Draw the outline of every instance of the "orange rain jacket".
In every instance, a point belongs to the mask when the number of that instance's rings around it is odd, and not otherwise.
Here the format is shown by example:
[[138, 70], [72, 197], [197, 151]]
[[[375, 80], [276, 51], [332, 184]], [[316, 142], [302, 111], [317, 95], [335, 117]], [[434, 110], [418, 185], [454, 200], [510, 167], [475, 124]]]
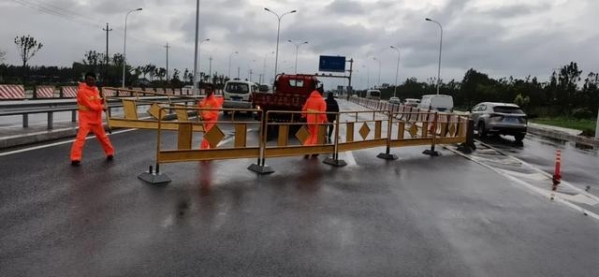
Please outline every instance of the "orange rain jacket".
[[[217, 98], [214, 94], [212, 95], [207, 97], [202, 100], [198, 105], [200, 109], [220, 109], [222, 105], [223, 101], [223, 99], [221, 98]], [[218, 115], [219, 111], [217, 110], [204, 110], [201, 114], [203, 119], [206, 121], [215, 121], [218, 119]]]
[[90, 87], [83, 83], [79, 83], [79, 90], [77, 94], [77, 99], [78, 107], [79, 111], [80, 121], [90, 124], [102, 124], [102, 112], [104, 107], [103, 102], [97, 87]]
[[[302, 117], [307, 117], [307, 124], [318, 124], [327, 122], [326, 109], [326, 103], [324, 99], [320, 93], [316, 90], [314, 90], [309, 97], [303, 107], [302, 112]], [[321, 112], [319, 113], [310, 113], [308, 112]]]

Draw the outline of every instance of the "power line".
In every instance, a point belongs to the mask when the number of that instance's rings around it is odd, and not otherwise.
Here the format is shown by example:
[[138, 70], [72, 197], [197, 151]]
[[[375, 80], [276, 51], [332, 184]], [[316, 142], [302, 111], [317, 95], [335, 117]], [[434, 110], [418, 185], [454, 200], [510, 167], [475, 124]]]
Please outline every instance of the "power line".
[[[62, 18], [62, 19], [78, 23], [84, 24], [91, 27], [97, 28], [103, 24], [104, 24], [84, 16], [78, 14], [63, 8], [37, 0], [12, 0], [26, 7], [34, 9], [42, 13]], [[150, 45], [156, 47], [162, 47], [164, 45], [153, 42], [134, 36], [129, 36], [133, 39]], [[115, 27], [120, 31], [124, 31], [124, 27]], [[31, 2], [33, 1], [38, 3]]]

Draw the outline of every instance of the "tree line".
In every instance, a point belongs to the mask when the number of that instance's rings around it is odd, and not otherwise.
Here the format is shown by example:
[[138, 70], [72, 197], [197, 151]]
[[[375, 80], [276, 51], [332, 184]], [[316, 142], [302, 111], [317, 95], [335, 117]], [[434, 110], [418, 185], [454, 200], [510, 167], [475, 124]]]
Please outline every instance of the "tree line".
[[[467, 111], [479, 102], [501, 102], [518, 104], [531, 116], [566, 116], [580, 118], [591, 118], [597, 115], [599, 107], [599, 73], [590, 72], [583, 78], [583, 72], [578, 67], [577, 62], [572, 62], [556, 70], [552, 71], [549, 82], [540, 82], [537, 77], [529, 76], [521, 79], [512, 77], [495, 79], [490, 77], [486, 74], [471, 68], [465, 74], [461, 81], [452, 80], [448, 82], [441, 82], [440, 94], [452, 95], [456, 107]], [[436, 94], [436, 80], [432, 78], [425, 82], [419, 81], [415, 78], [409, 78], [402, 84], [397, 86], [397, 90], [394, 86], [381, 89], [382, 98], [387, 99], [393, 96], [396, 89], [396, 96], [402, 99], [409, 98], [419, 98], [427, 94]]]
[[[47, 85], [72, 85], [82, 80], [85, 72], [95, 72], [98, 76], [99, 85], [108, 86], [120, 86], [122, 82], [124, 58], [122, 54], [118, 52], [109, 57], [104, 53], [93, 50], [89, 50], [83, 53], [83, 59], [72, 63], [72, 67], [42, 66], [28, 66], [28, 62], [44, 45], [28, 35], [26, 36], [16, 37], [14, 41], [23, 62], [21, 66], [4, 64], [5, 52], [0, 49], [0, 84], [22, 84], [26, 86]], [[193, 74], [188, 68], [181, 72], [178, 68], [167, 73], [166, 68], [150, 64], [135, 66], [127, 64], [125, 68], [125, 83], [129, 86], [140, 86], [165, 87], [179, 88], [193, 83]], [[222, 87], [229, 78], [217, 72], [210, 75], [199, 71], [199, 84], [209, 82], [214, 84], [218, 87]]]
[[[453, 96], [455, 107], [468, 110], [474, 105], [484, 101], [515, 103], [519, 105], [531, 116], [571, 116], [579, 118], [589, 118], [596, 115], [599, 105], [599, 73], [590, 72], [584, 78], [576, 62], [571, 62], [553, 71], [548, 82], [542, 82], [531, 76], [521, 79], [511, 77], [495, 79], [472, 68], [467, 71], [461, 81], [440, 82], [440, 93]], [[120, 86], [122, 81], [123, 54], [117, 53], [108, 58], [104, 53], [93, 50], [89, 50], [83, 53], [83, 60], [73, 63], [71, 67], [41, 66], [29, 67], [27, 63], [44, 45], [30, 36], [20, 36], [14, 40], [23, 63], [19, 66], [3, 64], [6, 53], [0, 49], [0, 83], [33, 85], [59, 85], [74, 84], [83, 79], [84, 72], [93, 71], [99, 75], [100, 84], [107, 86]], [[165, 68], [150, 64], [136, 66], [126, 65], [126, 84], [132, 86], [175, 87], [176, 88], [191, 84], [193, 80], [193, 73], [186, 69], [182, 72], [175, 68], [168, 77]], [[425, 83], [414, 78], [409, 78], [396, 88], [392, 86], [381, 89], [383, 99], [387, 99], [395, 94], [402, 99], [409, 98], [421, 98], [423, 94], [436, 94], [436, 80], [430, 77]], [[200, 82], [211, 82], [221, 89], [229, 77], [216, 72], [210, 75], [200, 71], [199, 76]]]

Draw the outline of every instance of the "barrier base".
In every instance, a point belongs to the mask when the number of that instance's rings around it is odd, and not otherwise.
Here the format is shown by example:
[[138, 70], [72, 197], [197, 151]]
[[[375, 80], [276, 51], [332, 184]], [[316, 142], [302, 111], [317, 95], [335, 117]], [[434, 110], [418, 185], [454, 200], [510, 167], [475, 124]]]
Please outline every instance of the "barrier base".
[[343, 167], [347, 165], [347, 163], [343, 160], [336, 160], [332, 158], [329, 157], [324, 160], [323, 163], [337, 167]]
[[150, 184], [152, 184], [157, 185], [170, 183], [172, 181], [167, 175], [145, 172], [138, 175], [138, 178]]
[[275, 172], [271, 167], [266, 165], [262, 166], [261, 166], [257, 164], [253, 164], [249, 166], [248, 169], [261, 175], [263, 175], [270, 174]]
[[476, 146], [474, 144], [470, 145], [466, 144], [467, 143], [463, 143], [459, 145], [458, 146], [457, 150], [465, 154], [470, 154], [474, 151], [476, 150]]
[[423, 150], [423, 154], [428, 155], [432, 157], [434, 157], [439, 156], [439, 152], [434, 150], [428, 149], [424, 151]]
[[377, 155], [377, 158], [388, 160], [396, 160], [398, 159], [397, 155], [393, 154], [381, 153]]

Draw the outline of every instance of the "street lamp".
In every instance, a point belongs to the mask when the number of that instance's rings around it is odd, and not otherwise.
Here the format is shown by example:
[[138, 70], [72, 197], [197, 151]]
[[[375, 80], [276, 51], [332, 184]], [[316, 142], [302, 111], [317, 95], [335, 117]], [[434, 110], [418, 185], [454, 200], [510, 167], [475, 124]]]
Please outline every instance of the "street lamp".
[[291, 43], [296, 46], [295, 59], [295, 73], [297, 76], [297, 66], [298, 54], [299, 46], [301, 46], [303, 44], [308, 44], [308, 41], [306, 41], [299, 43], [294, 43], [291, 39], [287, 41]]
[[438, 22], [429, 18], [427, 18], [424, 20], [436, 23], [439, 27], [441, 32], [440, 35], [440, 43], [439, 58], [438, 67], [437, 86], [437, 95], [439, 94], [440, 80], [440, 74], [441, 62], [442, 48], [443, 34], [443, 30], [442, 25]]
[[234, 55], [238, 54], [238, 51], [236, 51], [232, 52], [229, 56], [229, 62], [228, 75], [229, 79], [233, 79], [231, 77], [231, 61], [232, 55]]
[[275, 76], [275, 78], [277, 73], [278, 53], [279, 40], [280, 30], [280, 25], [281, 19], [287, 14], [294, 13], [297, 11], [295, 10], [294, 10], [284, 13], [280, 16], [278, 14], [271, 10], [265, 7], [264, 10], [272, 13], [276, 16], [278, 20], [277, 35], [277, 39], [275, 55], [275, 66], [274, 70]]
[[379, 62], [378, 79], [378, 83], [379, 89], [381, 85], [380, 81], [381, 67], [381, 60], [376, 58], [377, 57], [373, 57], [373, 61], [374, 60]]
[[[208, 38], [203, 40], [198, 44], [197, 57], [198, 58], [196, 62], [197, 62], [197, 68], [195, 72], [194, 73], [194, 77], [198, 78], [197, 77], [197, 72], [200, 71], [201, 71], [200, 63], [201, 61], [200, 54], [201, 50], [201, 46], [202, 44], [210, 41], [210, 39]], [[195, 85], [194, 83], [194, 87], [195, 89]], [[197, 82], [197, 79], [196, 80]]]
[[138, 8], [133, 10], [128, 11], [125, 18], [124, 33], [124, 42], [123, 59], [122, 78], [122, 85], [123, 89], [125, 86], [125, 82], [126, 74], [125, 76], [126, 70], [126, 51], [127, 31], [127, 22], [128, 16], [131, 12], [140, 11], [142, 10], [142, 8]]
[[394, 92], [393, 96], [396, 97], [396, 92], [398, 84], [398, 74], [400, 59], [400, 52], [399, 48], [394, 46], [391, 46], [389, 47], [397, 51], [398, 55], [398, 57], [396, 71], [395, 85]]

